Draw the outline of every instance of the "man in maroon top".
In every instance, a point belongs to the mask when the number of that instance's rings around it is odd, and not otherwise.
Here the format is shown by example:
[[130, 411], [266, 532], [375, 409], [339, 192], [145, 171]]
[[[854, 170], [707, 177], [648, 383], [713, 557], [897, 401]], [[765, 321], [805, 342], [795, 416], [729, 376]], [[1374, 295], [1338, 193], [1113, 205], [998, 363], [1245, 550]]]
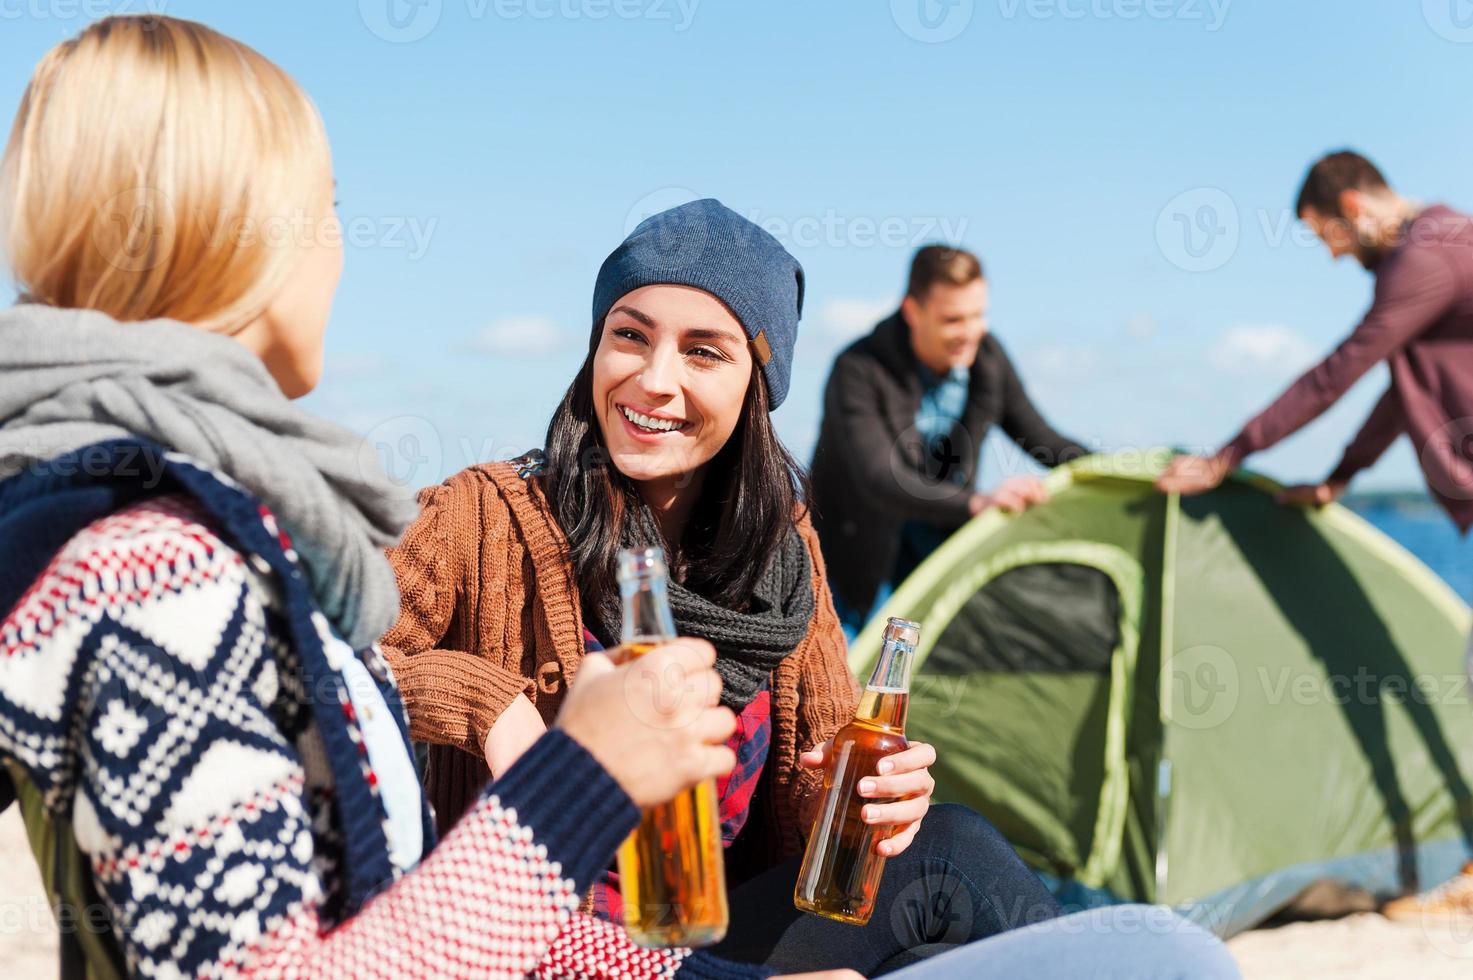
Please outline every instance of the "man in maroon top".
[[[1325, 156], [1310, 169], [1299, 195], [1296, 212], [1326, 244], [1335, 258], [1350, 254], [1375, 276], [1374, 300], [1360, 323], [1324, 360], [1304, 374], [1214, 456], [1177, 456], [1156, 481], [1160, 490], [1194, 495], [1217, 486], [1248, 455], [1276, 444], [1324, 412], [1375, 364], [1386, 361], [1392, 381], [1330, 475], [1322, 483], [1288, 488], [1278, 496], [1283, 503], [1324, 505], [1340, 498], [1354, 474], [1373, 464], [1402, 432], [1412, 437], [1430, 491], [1465, 534], [1473, 522], [1473, 218], [1438, 204], [1421, 208], [1393, 191], [1375, 166], [1357, 153], [1344, 151]], [[1459, 876], [1428, 893], [1394, 900], [1382, 910], [1389, 918], [1422, 921], [1473, 914], [1473, 865], [1471, 861]]]
[[1358, 326], [1320, 363], [1305, 373], [1214, 456], [1178, 456], [1156, 481], [1161, 491], [1194, 494], [1216, 487], [1248, 455], [1276, 444], [1327, 410], [1376, 363], [1387, 362], [1392, 382], [1344, 453], [1340, 463], [1322, 483], [1289, 488], [1280, 495], [1280, 502], [1323, 505], [1340, 498], [1354, 474], [1374, 463], [1401, 433], [1411, 436], [1431, 492], [1464, 533], [1473, 523], [1473, 218], [1442, 205], [1420, 207], [1392, 190], [1376, 166], [1357, 153], [1342, 151], [1325, 156], [1310, 169], [1299, 195], [1296, 211], [1337, 258], [1350, 254], [1376, 277], [1373, 303]]

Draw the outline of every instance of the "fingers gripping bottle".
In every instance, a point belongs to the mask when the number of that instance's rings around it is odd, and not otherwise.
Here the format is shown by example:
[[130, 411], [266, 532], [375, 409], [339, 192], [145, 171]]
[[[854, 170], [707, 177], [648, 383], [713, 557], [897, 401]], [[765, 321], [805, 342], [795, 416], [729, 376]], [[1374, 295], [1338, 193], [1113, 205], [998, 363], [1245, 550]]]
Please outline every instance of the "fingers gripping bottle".
[[[626, 929], [636, 943], [650, 947], [701, 946], [719, 942], [727, 931], [728, 915], [719, 815], [714, 779], [708, 779], [684, 791], [668, 803], [643, 810], [641, 824], [619, 848], [618, 866]], [[617, 573], [624, 610], [620, 659], [637, 659], [661, 643], [677, 638], [667, 593], [667, 569], [662, 548], [640, 548], [621, 551]], [[653, 681], [635, 674], [631, 685]], [[661, 723], [651, 711], [651, 723]], [[632, 685], [631, 696], [640, 696]]]
[[795, 888], [794, 901], [797, 909], [857, 925], [867, 924], [872, 914], [886, 859], [875, 851], [877, 843], [888, 836], [891, 828], [867, 824], [861, 819], [864, 805], [894, 802], [884, 798], [862, 798], [857, 790], [860, 779], [875, 774], [878, 760], [908, 747], [904, 733], [912, 658], [921, 633], [919, 624], [892, 617], [886, 624], [880, 657], [862, 694], [855, 719], [835, 734], [818, 810]]

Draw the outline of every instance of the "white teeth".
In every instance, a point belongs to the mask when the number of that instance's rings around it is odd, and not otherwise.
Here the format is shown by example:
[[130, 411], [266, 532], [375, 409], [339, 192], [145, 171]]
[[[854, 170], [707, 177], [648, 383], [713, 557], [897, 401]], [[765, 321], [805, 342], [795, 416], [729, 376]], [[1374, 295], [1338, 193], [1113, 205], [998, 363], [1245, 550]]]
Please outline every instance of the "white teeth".
[[654, 431], [666, 431], [677, 430], [685, 427], [686, 423], [682, 421], [659, 419], [646, 416], [627, 407], [621, 406], [621, 410], [626, 417], [640, 427]]

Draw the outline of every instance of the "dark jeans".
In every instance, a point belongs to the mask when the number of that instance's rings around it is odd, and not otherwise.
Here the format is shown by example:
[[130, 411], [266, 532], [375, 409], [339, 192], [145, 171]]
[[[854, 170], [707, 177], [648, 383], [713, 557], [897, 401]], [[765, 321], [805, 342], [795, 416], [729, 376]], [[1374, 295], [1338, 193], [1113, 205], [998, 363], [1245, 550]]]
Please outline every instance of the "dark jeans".
[[887, 862], [875, 911], [868, 925], [856, 926], [797, 911], [792, 901], [800, 860], [794, 859], [742, 884], [730, 893], [730, 924], [727, 937], [710, 951], [731, 960], [769, 965], [781, 972], [801, 972], [848, 967], [869, 978], [971, 942], [1061, 915], [1060, 906], [1035, 874], [1023, 864], [1006, 840], [981, 816], [963, 806], [933, 805], [909, 849]]

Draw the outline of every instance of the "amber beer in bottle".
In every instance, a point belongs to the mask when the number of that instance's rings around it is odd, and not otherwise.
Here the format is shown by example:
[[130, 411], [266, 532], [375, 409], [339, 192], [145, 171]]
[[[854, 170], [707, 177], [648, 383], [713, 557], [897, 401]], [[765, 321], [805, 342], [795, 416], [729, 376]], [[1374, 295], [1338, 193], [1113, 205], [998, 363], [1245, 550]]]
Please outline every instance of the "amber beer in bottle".
[[[671, 802], [644, 810], [640, 825], [621, 846], [617, 858], [626, 929], [635, 943], [651, 947], [708, 945], [722, 940], [728, 927], [728, 914], [719, 815], [714, 779], [708, 779], [677, 795]], [[618, 575], [623, 607], [621, 659], [638, 658], [676, 635], [667, 593], [667, 571], [662, 548], [626, 549], [620, 553]]]
[[834, 738], [820, 802], [796, 884], [793, 901], [798, 909], [852, 924], [866, 925], [872, 914], [885, 863], [875, 846], [889, 835], [890, 827], [867, 824], [861, 819], [864, 805], [891, 803], [893, 799], [860, 797], [857, 785], [862, 778], [875, 775], [878, 760], [908, 747], [904, 733], [912, 656], [919, 638], [920, 625], [893, 617], [886, 624], [881, 655], [862, 694], [855, 719], [840, 730]]

